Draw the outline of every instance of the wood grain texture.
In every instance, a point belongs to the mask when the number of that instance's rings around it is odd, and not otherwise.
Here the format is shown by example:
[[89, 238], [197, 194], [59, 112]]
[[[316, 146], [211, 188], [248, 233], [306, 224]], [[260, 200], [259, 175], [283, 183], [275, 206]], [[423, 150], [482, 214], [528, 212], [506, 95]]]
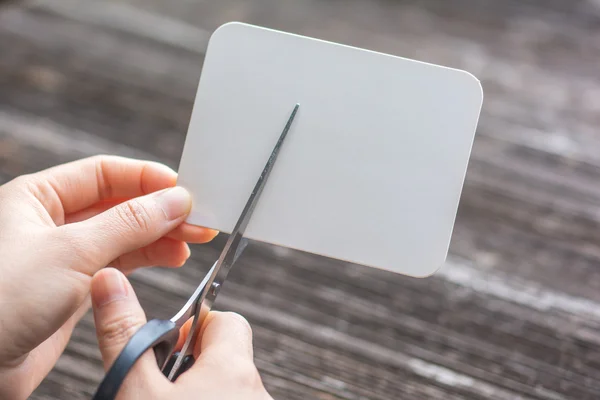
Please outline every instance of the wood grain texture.
[[[18, 4], [0, 11], [0, 182], [62, 162], [104, 152], [162, 161], [176, 169], [186, 132], [208, 33], [225, 21], [238, 20], [466, 69], [480, 77], [486, 97], [456, 224], [448, 264], [431, 279], [418, 280], [253, 242], [233, 271], [218, 300], [217, 308], [241, 312], [253, 324], [257, 363], [269, 392], [277, 399], [589, 399], [600, 398], [600, 117], [600, 6], [594, 1], [441, 0], [405, 1], [244, 0], [153, 2], [134, 0], [113, 0], [104, 7], [89, 1], [52, 0], [29, 6]], [[192, 260], [181, 270], [148, 269], [134, 273], [132, 281], [149, 317], [169, 317], [180, 307], [219, 252], [226, 238], [218, 237], [213, 243], [194, 247]], [[32, 399], [87, 399], [103, 375], [90, 314], [80, 322], [63, 357]]]

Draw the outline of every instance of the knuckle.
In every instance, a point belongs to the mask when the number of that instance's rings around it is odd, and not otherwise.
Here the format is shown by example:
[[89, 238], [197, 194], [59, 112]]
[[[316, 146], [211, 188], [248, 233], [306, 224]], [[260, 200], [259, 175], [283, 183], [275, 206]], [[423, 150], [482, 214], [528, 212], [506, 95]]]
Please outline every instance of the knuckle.
[[30, 193], [32, 195], [36, 198], [42, 198], [41, 187], [44, 186], [42, 182], [36, 174], [27, 174], [15, 178], [11, 183], [13, 184], [18, 191]]
[[117, 207], [117, 212], [118, 216], [126, 227], [131, 230], [137, 232], [149, 232], [151, 225], [151, 215], [146, 206], [136, 199], [134, 199], [124, 203], [119, 207]]
[[103, 162], [111, 159], [113, 156], [108, 154], [102, 153], [100, 154], [92, 155], [87, 158], [95, 162]]
[[126, 314], [104, 322], [98, 326], [98, 336], [100, 344], [104, 346], [112, 346], [125, 344], [135, 332], [143, 323], [141, 318], [132, 314]]
[[15, 186], [23, 187], [28, 188], [32, 185], [36, 178], [33, 174], [23, 174], [13, 179], [12, 181]]
[[110, 185], [108, 180], [106, 180], [104, 170], [105, 172], [105, 167], [106, 157], [102, 155], [97, 155], [90, 158], [93, 163], [95, 167], [95, 171], [97, 183], [99, 198], [103, 199], [112, 197], [112, 189]]
[[253, 362], [243, 357], [234, 357], [222, 363], [221, 367], [224, 375], [228, 377], [228, 381], [234, 385], [241, 388], [254, 389], [262, 387], [262, 381], [258, 370]]
[[220, 314], [221, 318], [225, 319], [228, 325], [236, 326], [249, 337], [252, 338], [252, 329], [247, 319], [240, 314], [233, 312], [222, 312]]
[[105, 164], [113, 162], [122, 158], [118, 156], [110, 154], [102, 153], [100, 154], [92, 155], [86, 158], [89, 160], [98, 167], [99, 166], [104, 166]]
[[0, 184], [0, 201], [3, 203], [0, 206], [0, 211], [5, 211], [5, 215], [9, 215], [8, 209], [16, 207], [24, 202], [33, 205], [33, 203], [37, 199], [42, 197], [40, 193], [39, 184], [39, 179], [32, 175], [21, 175], [4, 184]]

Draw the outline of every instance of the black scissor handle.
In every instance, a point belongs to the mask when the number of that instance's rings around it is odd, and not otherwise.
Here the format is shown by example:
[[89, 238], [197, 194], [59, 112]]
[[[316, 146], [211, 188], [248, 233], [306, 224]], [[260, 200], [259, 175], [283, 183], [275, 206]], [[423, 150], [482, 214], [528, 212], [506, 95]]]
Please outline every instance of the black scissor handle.
[[179, 337], [179, 331], [174, 322], [163, 320], [155, 319], [148, 322], [139, 329], [130, 339], [106, 374], [93, 397], [93, 400], [113, 400], [116, 396], [125, 378], [130, 370], [137, 361], [148, 349], [153, 348], [156, 358], [158, 366], [162, 369], [173, 350]]

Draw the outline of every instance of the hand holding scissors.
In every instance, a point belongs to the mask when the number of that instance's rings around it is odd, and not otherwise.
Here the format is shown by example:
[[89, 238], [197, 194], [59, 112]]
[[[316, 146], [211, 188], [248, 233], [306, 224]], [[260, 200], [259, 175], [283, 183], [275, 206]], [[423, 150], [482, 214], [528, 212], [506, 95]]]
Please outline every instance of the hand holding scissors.
[[[219, 258], [212, 267], [182, 309], [169, 320], [154, 319], [142, 326], [129, 340], [108, 371], [98, 388], [93, 398], [95, 400], [103, 400], [114, 399], [127, 375], [138, 360], [148, 349], [153, 349], [158, 366], [170, 381], [174, 381], [194, 364], [193, 349], [199, 330], [212, 307], [217, 296], [231, 268], [247, 244], [247, 239], [242, 237], [274, 165], [280, 150], [300, 105], [296, 104], [235, 226], [227, 241]], [[172, 354], [179, 339], [180, 327], [192, 317], [191, 327], [180, 353]]]

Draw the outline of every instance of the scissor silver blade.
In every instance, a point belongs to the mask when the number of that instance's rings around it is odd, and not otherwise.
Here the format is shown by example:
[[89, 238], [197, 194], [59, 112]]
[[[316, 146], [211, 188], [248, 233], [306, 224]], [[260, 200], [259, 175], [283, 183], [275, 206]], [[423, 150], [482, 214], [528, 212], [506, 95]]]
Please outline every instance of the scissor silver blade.
[[198, 287], [194, 304], [189, 311], [193, 310], [194, 319], [186, 340], [167, 378], [171, 381], [180, 367], [184, 357], [189, 353], [190, 344], [195, 338], [201, 325], [199, 320], [210, 311], [218, 293], [231, 268], [247, 244], [247, 240], [243, 236], [245, 230], [261, 195], [281, 148], [294, 120], [300, 105], [296, 104], [279, 138], [272, 151], [270, 156], [255, 185], [238, 220], [225, 245], [219, 258], [207, 275], [209, 279]]
[[202, 293], [206, 288], [210, 277], [213, 271], [215, 270], [217, 263], [215, 262], [207, 274], [203, 279], [192, 295], [185, 304], [176, 315], [171, 318], [171, 321], [174, 322], [177, 327], [180, 328], [193, 316], [195, 311], [194, 307], [197, 302], [197, 298], [201, 297]]

